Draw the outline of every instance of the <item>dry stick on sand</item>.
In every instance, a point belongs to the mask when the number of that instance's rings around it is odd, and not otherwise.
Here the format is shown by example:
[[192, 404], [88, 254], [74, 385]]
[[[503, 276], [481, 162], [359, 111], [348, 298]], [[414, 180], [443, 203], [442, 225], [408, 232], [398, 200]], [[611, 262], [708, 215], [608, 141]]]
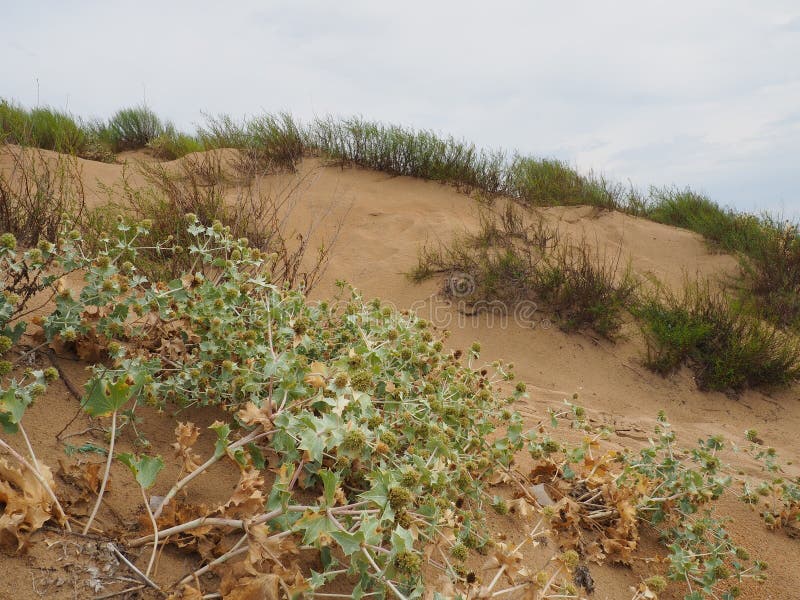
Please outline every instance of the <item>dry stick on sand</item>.
[[108, 542], [106, 546], [136, 574], [149, 586], [156, 590], [161, 591], [158, 585], [151, 580], [143, 573], [126, 557], [121, 553], [113, 543]]

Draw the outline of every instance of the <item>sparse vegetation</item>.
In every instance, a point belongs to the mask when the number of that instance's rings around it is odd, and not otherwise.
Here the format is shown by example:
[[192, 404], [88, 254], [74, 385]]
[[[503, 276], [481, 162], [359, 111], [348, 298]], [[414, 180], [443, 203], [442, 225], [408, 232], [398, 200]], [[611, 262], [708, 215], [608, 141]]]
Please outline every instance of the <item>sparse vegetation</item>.
[[479, 151], [474, 145], [451, 138], [443, 138], [430, 131], [420, 131], [393, 125], [385, 125], [358, 118], [342, 119], [327, 118], [315, 120], [309, 125], [306, 136], [308, 148], [342, 165], [356, 165], [398, 175], [412, 176], [447, 183], [470, 190], [478, 190], [488, 194], [499, 194], [503, 192], [504, 178], [504, 154]]
[[740, 292], [743, 304], [753, 313], [781, 327], [786, 327], [800, 334], [800, 225], [788, 222], [781, 223], [768, 219], [762, 219], [762, 226], [764, 233], [758, 243], [741, 259], [743, 280]]
[[208, 153], [195, 157], [188, 157], [176, 166], [153, 163], [141, 163], [135, 167], [139, 183], [134, 184], [128, 169], [119, 184], [106, 190], [110, 202], [88, 216], [84, 230], [91, 245], [96, 251], [110, 243], [108, 234], [116, 229], [117, 218], [122, 218], [129, 223], [148, 221], [148, 233], [140, 235], [139, 269], [152, 278], [174, 278], [197, 262], [190, 252], [192, 240], [186, 230], [186, 215], [191, 214], [205, 227], [221, 227], [237, 239], [248, 239], [249, 246], [263, 253], [274, 283], [311, 290], [327, 265], [329, 249], [337, 234], [319, 240], [313, 257], [309, 252], [317, 225], [327, 214], [324, 210], [300, 232], [288, 229], [287, 220], [297, 202], [302, 180], [276, 190], [263, 188], [256, 182], [241, 184], [230, 176], [227, 163], [217, 153]]
[[191, 153], [200, 152], [205, 149], [204, 145], [194, 136], [177, 131], [172, 124], [167, 124], [164, 128], [163, 132], [149, 141], [147, 145], [153, 151], [154, 157], [165, 160], [171, 160], [179, 158]]
[[483, 209], [478, 233], [463, 233], [450, 244], [423, 248], [420, 254], [419, 262], [411, 277], [419, 281], [440, 272], [445, 274], [445, 293], [475, 307], [501, 302], [510, 307], [524, 301], [541, 303], [541, 307], [557, 314], [561, 328], [569, 331], [588, 328], [605, 337], [613, 338], [621, 326], [622, 316], [638, 285], [629, 268], [620, 265], [620, 255], [608, 256], [584, 240], [575, 241], [561, 236], [556, 225], [549, 224], [537, 213], [525, 213], [509, 202], [500, 212], [490, 209]]
[[724, 251], [741, 253], [749, 255], [756, 251], [763, 242], [769, 229], [762, 220], [755, 216], [740, 214], [721, 207], [706, 197], [689, 189], [655, 188], [650, 190], [645, 216], [657, 222], [692, 230], [700, 234], [716, 246]]

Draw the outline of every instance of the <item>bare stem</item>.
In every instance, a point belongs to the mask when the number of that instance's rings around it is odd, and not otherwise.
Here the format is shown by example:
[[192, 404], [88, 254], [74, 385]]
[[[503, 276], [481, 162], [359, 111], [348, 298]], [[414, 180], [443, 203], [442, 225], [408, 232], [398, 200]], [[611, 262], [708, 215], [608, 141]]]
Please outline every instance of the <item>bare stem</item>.
[[[173, 486], [163, 498], [154, 512], [154, 518], [158, 518], [170, 500], [176, 496], [178, 492], [211, 466], [223, 457], [225, 453], [212, 455], [206, 462], [177, 482]], [[228, 446], [229, 451], [234, 450], [269, 432], [261, 432], [257, 429], [244, 437]]]
[[154, 533], [153, 536], [153, 548], [145, 575], [149, 577], [156, 558], [158, 546], [159, 534], [156, 520], [150, 506], [144, 487], [140, 487], [147, 512], [150, 518]]
[[116, 409], [112, 414], [112, 418], [111, 435], [109, 448], [104, 475], [101, 484], [95, 504], [87, 522], [84, 527], [83, 534], [87, 534], [96, 515], [99, 509], [104, 493], [110, 473], [111, 464], [113, 459], [113, 454], [115, 442], [117, 410]]
[[149, 586], [160, 591], [159, 587], [143, 573], [129, 560], [121, 553], [112, 542], [107, 543], [107, 548], [109, 549]]

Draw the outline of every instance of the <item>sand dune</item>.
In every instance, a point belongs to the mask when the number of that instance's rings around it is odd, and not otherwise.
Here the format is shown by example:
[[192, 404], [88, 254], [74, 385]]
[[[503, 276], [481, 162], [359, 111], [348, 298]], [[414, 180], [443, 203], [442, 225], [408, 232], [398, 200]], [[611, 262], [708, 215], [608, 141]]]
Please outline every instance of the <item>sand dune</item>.
[[[636, 446], [644, 443], [658, 411], [664, 409], [681, 437], [688, 442], [716, 433], [738, 441], [745, 428], [753, 427], [786, 458], [798, 457], [797, 433], [800, 429], [799, 389], [795, 388], [770, 394], [750, 390], [736, 398], [698, 391], [688, 370], [666, 380], [641, 366], [643, 348], [634, 323], [626, 323], [621, 341], [610, 343], [579, 334], [568, 335], [548, 323], [547, 314], [533, 315], [524, 327], [512, 320], [491, 323], [482, 318], [467, 317], [437, 298], [439, 281], [416, 285], [406, 277], [423, 242], [447, 241], [456, 233], [477, 224], [475, 200], [445, 185], [364, 170], [326, 166], [310, 158], [301, 164], [298, 174], [266, 177], [257, 182], [266, 189], [278, 189], [294, 178], [302, 178], [291, 223], [299, 229], [326, 213], [320, 232], [330, 234], [339, 220], [342, 224], [327, 272], [312, 294], [315, 299], [332, 296], [337, 280], [347, 280], [369, 297], [378, 296], [402, 309], [412, 308], [452, 331], [451, 345], [462, 348], [479, 339], [487, 360], [503, 358], [516, 364], [519, 377], [530, 384], [530, 398], [519, 407], [531, 423], [544, 416], [546, 407], [558, 404], [576, 394], [591, 417], [620, 431], [613, 443]], [[619, 251], [638, 275], [655, 278], [677, 289], [686, 275], [717, 279], [735, 273], [737, 262], [733, 256], [711, 252], [698, 234], [630, 216], [586, 207], [554, 207], [542, 211], [573, 236], [582, 236], [611, 252]], [[733, 501], [726, 506], [734, 520], [732, 532], [769, 562], [771, 578], [764, 587], [749, 589], [743, 598], [789, 598], [800, 589], [800, 573], [796, 568], [797, 542], [764, 529], [757, 516]], [[101, 185], [113, 185], [121, 177], [123, 166], [80, 161], [90, 206], [102, 202]], [[623, 598], [644, 567], [638, 566], [632, 571], [607, 567], [599, 570], [596, 598]], [[51, 448], [45, 455], [56, 456], [57, 450], [45, 426], [31, 428], [31, 434]], [[120, 513], [133, 512], [135, 504], [121, 504]], [[13, 569], [23, 569], [23, 562], [13, 562]], [[155, 435], [170, 439], [171, 430]], [[741, 468], [753, 469], [745, 460]], [[37, 405], [32, 416], [43, 410]]]

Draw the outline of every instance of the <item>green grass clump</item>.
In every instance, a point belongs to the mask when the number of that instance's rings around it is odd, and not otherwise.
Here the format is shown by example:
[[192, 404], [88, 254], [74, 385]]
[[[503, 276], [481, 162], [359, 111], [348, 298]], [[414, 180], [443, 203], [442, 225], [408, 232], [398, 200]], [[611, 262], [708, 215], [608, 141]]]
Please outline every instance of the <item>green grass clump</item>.
[[787, 222], [782, 223], [764, 218], [762, 222], [765, 233], [760, 240], [741, 261], [743, 280], [742, 298], [744, 303], [758, 315], [781, 327], [786, 327], [800, 332], [800, 225]]
[[86, 134], [81, 124], [68, 114], [48, 107], [32, 109], [28, 114], [29, 121], [31, 145], [41, 148], [69, 154], [81, 154], [87, 142]]
[[205, 148], [202, 142], [195, 136], [179, 132], [172, 124], [167, 124], [162, 133], [148, 142], [147, 146], [153, 150], [153, 154], [158, 158], [166, 160], [173, 160], [184, 156], [191, 153], [203, 151]]
[[539, 159], [517, 156], [508, 167], [504, 192], [528, 205], [591, 205], [610, 209], [619, 208], [620, 202], [617, 190], [608, 186], [603, 180], [583, 175], [562, 161], [551, 159]]
[[206, 149], [218, 149], [231, 148], [240, 150], [239, 158], [233, 164], [241, 174], [250, 175], [282, 170], [293, 171], [297, 163], [306, 152], [305, 135], [302, 125], [288, 113], [268, 114], [239, 122], [226, 115], [207, 117], [204, 125], [199, 128], [198, 138]]
[[6, 100], [0, 100], [0, 142], [44, 149], [66, 154], [72, 154], [83, 158], [108, 162], [113, 160], [113, 154], [103, 131], [106, 126], [93, 122], [87, 123], [65, 112], [48, 107], [36, 108], [28, 110]]
[[760, 218], [750, 215], [744, 215], [721, 207], [706, 197], [689, 189], [665, 188], [651, 188], [648, 200], [648, 207], [644, 216], [654, 221], [691, 230], [700, 234], [723, 250], [751, 254], [761, 245], [769, 234], [769, 229]]
[[412, 176], [451, 184], [465, 188], [479, 190], [489, 194], [499, 194], [503, 191], [504, 167], [504, 154], [478, 150], [474, 145], [450, 137], [442, 138], [429, 131], [419, 131], [394, 125], [385, 125], [359, 118], [341, 119], [328, 118], [315, 120], [307, 129], [308, 146], [315, 152], [342, 164], [352, 164], [397, 175]]
[[144, 148], [152, 141], [165, 132], [165, 126], [157, 115], [149, 108], [145, 106], [138, 106], [119, 110], [108, 122], [106, 126], [107, 130], [105, 134], [115, 152]]
[[24, 108], [14, 103], [4, 99], [0, 99], [0, 142], [16, 144], [24, 144], [30, 137], [29, 131], [30, 129], [28, 113]]
[[709, 390], [739, 390], [750, 387], [781, 385], [789, 384], [800, 378], [800, 340], [794, 335], [784, 332], [745, 312], [722, 293], [712, 291], [708, 285], [688, 284], [680, 297], [662, 290], [647, 297], [635, 308], [635, 315], [641, 319], [648, 347], [647, 366], [656, 372], [667, 374], [686, 364], [694, 370], [699, 388]]

